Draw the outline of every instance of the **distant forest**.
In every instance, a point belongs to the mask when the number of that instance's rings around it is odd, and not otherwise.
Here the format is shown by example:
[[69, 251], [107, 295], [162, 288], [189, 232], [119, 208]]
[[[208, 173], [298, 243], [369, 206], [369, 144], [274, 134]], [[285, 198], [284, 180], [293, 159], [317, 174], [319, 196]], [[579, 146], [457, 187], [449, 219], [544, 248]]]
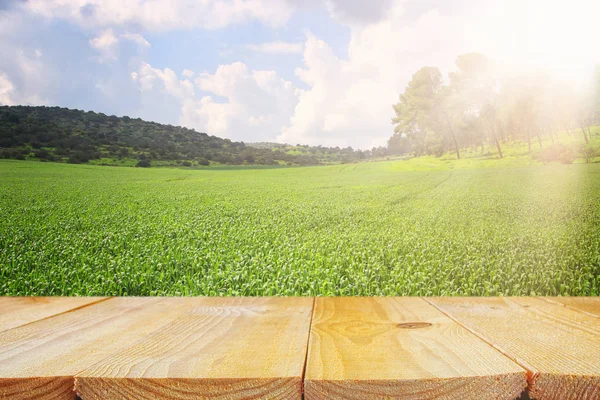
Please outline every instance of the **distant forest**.
[[137, 166], [166, 165], [199, 166], [214, 164], [237, 165], [314, 165], [353, 162], [366, 159], [376, 155], [385, 155], [385, 148], [364, 151], [347, 148], [298, 145], [294, 146], [271, 143], [247, 144], [213, 136], [187, 128], [145, 121], [137, 118], [110, 116], [100, 113], [45, 106], [0, 106], [0, 158], [21, 159], [35, 158], [44, 161], [53, 161], [75, 163], [86, 163], [92, 161], [102, 164], [118, 164], [117, 160], [133, 160]]

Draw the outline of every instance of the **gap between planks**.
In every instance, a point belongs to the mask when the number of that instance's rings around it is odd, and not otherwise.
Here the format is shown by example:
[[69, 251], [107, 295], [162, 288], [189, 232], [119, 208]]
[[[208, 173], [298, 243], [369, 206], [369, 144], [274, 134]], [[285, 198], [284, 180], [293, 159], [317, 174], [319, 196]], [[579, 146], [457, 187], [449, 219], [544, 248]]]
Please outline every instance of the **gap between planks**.
[[508, 352], [501, 347], [478, 332], [469, 326], [462, 323], [460, 319], [455, 317], [453, 314], [449, 313], [430, 300], [426, 296], [421, 298], [437, 309], [442, 313], [457, 323], [470, 332], [495, 349], [503, 355], [522, 367], [527, 371], [528, 390], [531, 385], [533, 381], [533, 377], [531, 371], [534, 369], [524, 361], [518, 359], [513, 356]]
[[574, 310], [596, 317], [600, 318], [600, 297], [539, 297], [542, 299], [551, 303], [560, 305], [570, 309]]
[[305, 378], [306, 374], [307, 362], [309, 350], [310, 339], [312, 328], [314, 316], [316, 300], [316, 297], [312, 297], [312, 306], [308, 334], [306, 343], [304, 363], [302, 373], [302, 392], [301, 399], [304, 400], [305, 398]]
[[112, 297], [0, 297], [3, 308], [0, 312], [0, 332], [6, 331], [60, 315], [78, 310], [110, 299]]

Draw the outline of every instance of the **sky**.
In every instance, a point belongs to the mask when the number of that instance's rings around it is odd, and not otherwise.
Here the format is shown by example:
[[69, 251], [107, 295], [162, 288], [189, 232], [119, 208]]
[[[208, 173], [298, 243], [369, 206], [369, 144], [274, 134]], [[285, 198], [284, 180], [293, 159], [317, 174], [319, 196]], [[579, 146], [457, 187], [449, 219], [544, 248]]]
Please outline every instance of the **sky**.
[[452, 70], [457, 54], [480, 52], [509, 69], [544, 68], [577, 85], [600, 59], [597, 22], [600, 9], [594, 0], [457, 0], [181, 0], [0, 0], [0, 105], [48, 105], [96, 111], [111, 115], [136, 117], [157, 122], [183, 126], [236, 141], [253, 142], [267, 141], [364, 149], [384, 145], [393, 132], [391, 107], [416, 71], [423, 66], [437, 66], [446, 73]]

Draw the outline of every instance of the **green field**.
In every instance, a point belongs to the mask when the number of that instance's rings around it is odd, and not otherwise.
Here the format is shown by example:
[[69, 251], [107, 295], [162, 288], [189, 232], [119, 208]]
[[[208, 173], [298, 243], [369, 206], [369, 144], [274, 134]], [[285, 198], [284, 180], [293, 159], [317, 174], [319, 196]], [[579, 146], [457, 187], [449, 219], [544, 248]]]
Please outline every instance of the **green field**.
[[318, 167], [221, 170], [143, 169], [14, 161], [0, 161], [0, 295], [535, 295], [600, 295], [600, 164], [536, 165], [505, 158], [487, 168], [474, 168], [470, 159], [453, 162], [425, 157], [417, 160], [378, 162]]

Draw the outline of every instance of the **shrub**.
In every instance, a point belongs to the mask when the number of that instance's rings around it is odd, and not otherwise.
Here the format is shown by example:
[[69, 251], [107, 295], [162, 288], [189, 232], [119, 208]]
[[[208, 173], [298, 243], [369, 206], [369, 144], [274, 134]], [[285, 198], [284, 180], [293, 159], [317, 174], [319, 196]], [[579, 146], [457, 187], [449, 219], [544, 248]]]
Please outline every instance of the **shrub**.
[[151, 166], [150, 162], [147, 160], [140, 160], [136, 165], [136, 167], [140, 167], [147, 168]]
[[50, 154], [47, 150], [41, 149], [39, 150], [34, 151], [34, 155], [36, 158], [43, 159], [48, 159], [50, 155]]
[[539, 160], [545, 163], [555, 162], [559, 162], [562, 164], [572, 164], [577, 157], [575, 151], [571, 147], [561, 144], [555, 144], [534, 154], [534, 158]]
[[585, 144], [580, 146], [579, 151], [580, 156], [584, 159], [585, 163], [590, 163], [594, 158], [599, 157], [600, 157], [600, 149], [596, 148], [589, 144]]
[[78, 151], [71, 154], [68, 159], [68, 162], [72, 164], [77, 164], [84, 163], [88, 162], [91, 158], [91, 154], [82, 151]]

